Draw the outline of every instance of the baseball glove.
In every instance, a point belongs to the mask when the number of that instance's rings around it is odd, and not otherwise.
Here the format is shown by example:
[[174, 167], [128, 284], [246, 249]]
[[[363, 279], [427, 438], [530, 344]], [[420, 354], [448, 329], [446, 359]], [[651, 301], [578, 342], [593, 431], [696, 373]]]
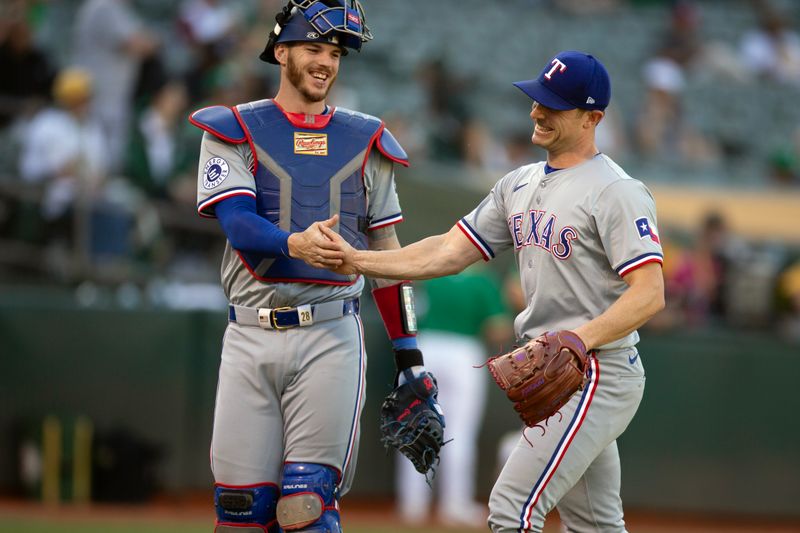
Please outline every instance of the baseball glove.
[[411, 461], [417, 471], [425, 475], [438, 464], [439, 451], [444, 444], [443, 431], [445, 424], [444, 415], [437, 401], [438, 388], [434, 376], [426, 371], [416, 378], [407, 370], [408, 381], [396, 387], [386, 398], [381, 406], [380, 419], [383, 446], [397, 449]]
[[554, 414], [565, 404], [576, 391], [582, 389], [586, 382], [589, 359], [583, 342], [574, 332], [563, 330], [555, 332], [547, 332], [532, 340], [523, 346], [510, 352], [491, 359], [487, 364], [493, 378], [514, 404], [515, 409], [527, 427], [533, 427]]

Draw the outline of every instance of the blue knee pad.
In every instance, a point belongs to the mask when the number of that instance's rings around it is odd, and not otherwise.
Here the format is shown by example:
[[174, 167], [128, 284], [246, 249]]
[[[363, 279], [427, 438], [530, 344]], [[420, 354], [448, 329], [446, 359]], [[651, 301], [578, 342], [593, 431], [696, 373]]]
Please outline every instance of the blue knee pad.
[[276, 517], [276, 508], [279, 492], [278, 487], [271, 483], [249, 486], [228, 486], [220, 484], [215, 485], [215, 495], [214, 500], [217, 518], [215, 533], [279, 533]]
[[290, 463], [284, 465], [281, 495], [277, 505], [277, 519], [283, 531], [301, 531], [311, 533], [341, 533], [340, 517], [338, 510], [338, 471], [325, 465], [310, 463]]

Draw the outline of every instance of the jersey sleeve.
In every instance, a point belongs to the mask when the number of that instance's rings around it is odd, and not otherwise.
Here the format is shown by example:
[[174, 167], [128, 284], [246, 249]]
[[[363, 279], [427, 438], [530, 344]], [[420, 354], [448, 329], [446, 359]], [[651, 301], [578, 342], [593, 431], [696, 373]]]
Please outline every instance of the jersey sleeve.
[[255, 180], [250, 170], [253, 163], [252, 152], [247, 144], [233, 144], [222, 141], [208, 133], [204, 133], [200, 153], [198, 173], [198, 212], [202, 217], [215, 218], [214, 205], [219, 201], [238, 195], [248, 195], [256, 198]]
[[376, 150], [372, 150], [367, 160], [364, 171], [364, 181], [368, 197], [368, 215], [370, 223], [367, 229], [370, 231], [385, 227], [401, 222], [403, 218], [396, 189], [393, 162]]
[[600, 239], [611, 266], [621, 277], [648, 263], [654, 262], [663, 263], [663, 253], [657, 226], [655, 202], [653, 196], [642, 182], [632, 179], [624, 179], [611, 184], [600, 194], [592, 212]]
[[499, 253], [509, 248], [513, 245], [510, 232], [508, 228], [505, 201], [507, 190], [515, 175], [516, 171], [507, 175], [496, 183], [489, 193], [473, 211], [458, 221], [457, 226], [481, 253], [485, 261], [491, 260]]

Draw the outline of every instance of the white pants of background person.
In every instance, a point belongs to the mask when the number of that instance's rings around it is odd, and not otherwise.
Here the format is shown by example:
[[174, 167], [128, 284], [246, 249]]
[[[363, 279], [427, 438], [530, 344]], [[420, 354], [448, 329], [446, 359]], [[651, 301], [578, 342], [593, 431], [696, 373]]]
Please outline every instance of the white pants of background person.
[[[487, 356], [483, 343], [476, 337], [442, 331], [424, 330], [418, 334], [419, 347], [424, 355], [426, 368], [436, 376], [439, 388], [439, 401], [446, 418], [445, 440], [454, 439], [443, 448], [433, 484], [438, 491], [438, 517], [446, 524], [485, 526], [487, 512], [486, 506], [475, 502], [476, 467], [477, 463], [477, 440], [486, 401], [488, 373], [473, 367], [483, 364]], [[418, 473], [410, 462], [398, 454], [397, 465], [397, 504], [401, 518], [408, 523], [420, 523], [427, 520], [432, 495], [423, 475]]]

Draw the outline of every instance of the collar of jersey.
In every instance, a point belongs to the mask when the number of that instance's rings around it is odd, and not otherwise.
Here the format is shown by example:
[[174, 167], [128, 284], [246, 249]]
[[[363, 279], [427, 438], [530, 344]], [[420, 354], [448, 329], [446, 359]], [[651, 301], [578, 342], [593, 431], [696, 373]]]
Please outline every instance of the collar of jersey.
[[330, 107], [326, 105], [325, 113], [319, 115], [288, 112], [283, 108], [274, 100], [271, 101], [277, 106], [293, 126], [306, 129], [321, 129], [327, 126], [333, 116], [336, 107]]
[[[544, 169], [545, 176], [548, 176], [553, 173], [559, 171], [567, 169], [559, 168], [555, 168], [549, 165], [549, 163], [545, 162]], [[579, 164], [572, 167], [568, 167], [568, 169], [583, 165], [585, 163], [593, 160], [603, 153], [602, 152], [598, 152], [589, 159]]]

